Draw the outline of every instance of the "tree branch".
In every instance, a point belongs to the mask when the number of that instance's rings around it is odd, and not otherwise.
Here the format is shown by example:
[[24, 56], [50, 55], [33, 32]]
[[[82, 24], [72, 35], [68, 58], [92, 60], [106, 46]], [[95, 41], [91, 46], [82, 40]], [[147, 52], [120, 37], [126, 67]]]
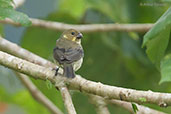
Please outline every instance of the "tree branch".
[[68, 114], [76, 114], [76, 111], [73, 104], [70, 94], [67, 88], [63, 86], [58, 86], [59, 89], [61, 93], [64, 103], [65, 106], [67, 110]]
[[35, 100], [36, 100], [42, 104], [53, 114], [63, 114], [63, 112], [59, 109], [45, 96], [44, 95], [40, 90], [39, 92], [39, 90], [32, 82], [26, 75], [19, 73], [15, 72], [25, 86], [29, 91]]
[[16, 44], [14, 43], [12, 43], [5, 39], [0, 36], [0, 50], [3, 51], [7, 52], [18, 57], [26, 60], [39, 65], [49, 67], [54, 67], [55, 69], [56, 65], [52, 63], [51, 62], [46, 60], [46, 59], [40, 57], [35, 54], [34, 54], [23, 48], [22, 48]]
[[[134, 114], [133, 107], [132, 109], [132, 104], [129, 102], [122, 101], [116, 100], [108, 100], [109, 103], [112, 104], [122, 107], [127, 110], [131, 113]], [[137, 114], [167, 114], [163, 112], [162, 112], [152, 109], [149, 108], [141, 105], [136, 104], [136, 105], [138, 109]]]
[[[68, 29], [73, 28], [80, 31], [81, 32], [88, 32], [86, 33], [95, 32], [104, 32], [115, 31], [132, 32], [147, 32], [151, 27], [152, 29], [153, 24], [149, 23], [143, 24], [116, 24], [118, 23], [114, 24], [85, 24], [79, 25], [67, 24], [59, 22], [55, 22], [43, 20], [38, 19], [30, 18], [31, 23], [32, 21], [32, 26], [35, 27], [39, 27], [48, 29], [52, 30], [63, 31]], [[6, 19], [4, 20], [0, 20], [0, 23], [9, 24], [17, 26], [21, 26], [21, 24], [13, 22], [12, 20]]]
[[88, 95], [90, 99], [90, 102], [95, 105], [95, 107], [97, 114], [110, 114], [110, 113], [106, 105], [107, 105], [104, 99], [105, 98], [100, 97], [96, 95], [92, 95], [90, 94]]
[[[1, 51], [0, 52], [0, 64], [25, 74], [30, 75], [35, 78], [38, 78], [44, 80], [48, 79], [49, 80], [53, 83], [58, 83], [62, 81], [65, 81], [71, 89], [81, 90], [79, 91], [88, 93], [101, 96], [107, 99], [118, 99], [120, 100], [133, 102], [140, 103], [148, 103], [160, 105], [162, 107], [166, 107], [171, 105], [171, 94], [167, 93], [163, 93], [148, 91], [141, 91], [112, 86], [106, 85], [103, 84], [98, 82], [98, 83], [84, 79], [78, 75], [73, 79], [69, 79], [65, 77], [63, 77], [59, 72], [58, 76], [54, 76], [55, 72], [50, 69], [52, 68], [46, 68], [29, 62], [10, 55]], [[141, 99], [145, 99], [146, 100], [141, 100]]]

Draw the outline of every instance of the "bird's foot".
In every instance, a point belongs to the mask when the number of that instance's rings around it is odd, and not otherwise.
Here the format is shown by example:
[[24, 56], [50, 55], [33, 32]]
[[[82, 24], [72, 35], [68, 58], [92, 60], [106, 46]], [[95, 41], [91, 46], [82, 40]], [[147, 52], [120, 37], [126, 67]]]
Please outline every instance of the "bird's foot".
[[59, 67], [51, 69], [54, 70], [55, 70], [55, 76], [57, 76], [59, 69]]

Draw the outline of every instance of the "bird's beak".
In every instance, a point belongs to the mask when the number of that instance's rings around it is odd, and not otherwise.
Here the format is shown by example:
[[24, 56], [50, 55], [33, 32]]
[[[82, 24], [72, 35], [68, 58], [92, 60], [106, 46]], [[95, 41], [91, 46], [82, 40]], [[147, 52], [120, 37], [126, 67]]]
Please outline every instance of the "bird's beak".
[[83, 36], [80, 32], [76, 37], [77, 39], [81, 39]]

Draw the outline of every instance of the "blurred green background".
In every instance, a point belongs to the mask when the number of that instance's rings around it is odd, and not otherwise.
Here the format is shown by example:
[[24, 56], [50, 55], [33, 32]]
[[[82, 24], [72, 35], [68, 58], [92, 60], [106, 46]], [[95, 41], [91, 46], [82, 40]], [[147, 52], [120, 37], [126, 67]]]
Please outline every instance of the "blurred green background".
[[[164, 83], [159, 86], [160, 77], [161, 79], [160, 73], [155, 66], [148, 58], [145, 52], [145, 48], [141, 48], [144, 34], [143, 33], [127, 32], [99, 32], [97, 33], [83, 33], [84, 37], [82, 40], [82, 44], [85, 52], [84, 62], [81, 69], [77, 73], [87, 79], [111, 85], [140, 90], [148, 90], [162, 92], [171, 92], [171, 83]], [[31, 17], [60, 22], [74, 24], [99, 23], [155, 23], [159, 18], [169, 7], [171, 2], [168, 0], [128, 0], [57, 0], [26, 0], [25, 4], [16, 10], [23, 12]], [[4, 114], [48, 114], [49, 112], [40, 104], [33, 99], [27, 90], [21, 83], [12, 71], [0, 65], [0, 107], [0, 111], [4, 110]], [[56, 41], [62, 32], [43, 29], [45, 28], [21, 27], [17, 28], [9, 25], [1, 25], [1, 32], [6, 39], [20, 45], [24, 48], [40, 56], [53, 61], [52, 52]], [[88, 97], [78, 92], [71, 92], [76, 111], [80, 114], [94, 114], [95, 112], [94, 106], [90, 104]], [[66, 113], [60, 94], [55, 88], [49, 89], [44, 81], [36, 80], [32, 80], [42, 92], [63, 111]], [[111, 114], [129, 114], [129, 112], [117, 106], [109, 106]], [[159, 106], [146, 104], [149, 107], [169, 113], [171, 113], [171, 107], [161, 108]], [[143, 5], [145, 3], [152, 3], [163, 4], [161, 5], [151, 5], [153, 6]]]

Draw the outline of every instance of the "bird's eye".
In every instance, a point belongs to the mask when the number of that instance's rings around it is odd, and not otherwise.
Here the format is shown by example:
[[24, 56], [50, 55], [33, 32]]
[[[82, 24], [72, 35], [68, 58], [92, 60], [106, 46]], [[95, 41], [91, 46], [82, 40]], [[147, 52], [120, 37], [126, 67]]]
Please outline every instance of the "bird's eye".
[[71, 35], [74, 35], [75, 33], [76, 32], [71, 32]]

